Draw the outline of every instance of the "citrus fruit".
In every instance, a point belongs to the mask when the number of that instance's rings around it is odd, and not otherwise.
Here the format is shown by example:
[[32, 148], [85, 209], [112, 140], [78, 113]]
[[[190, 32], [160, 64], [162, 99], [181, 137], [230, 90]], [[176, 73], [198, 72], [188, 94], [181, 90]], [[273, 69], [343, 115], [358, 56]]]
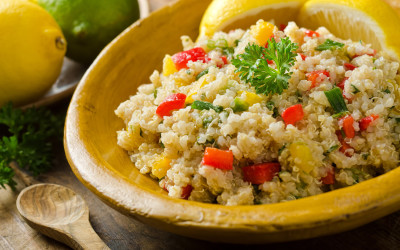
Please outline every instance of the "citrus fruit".
[[379, 51], [383, 50], [395, 59], [399, 59], [400, 51], [400, 34], [398, 30], [400, 26], [400, 18], [392, 8], [384, 2], [380, 0], [360, 0], [356, 1], [350, 0], [311, 0], [306, 2], [299, 13], [298, 19], [299, 25], [314, 29], [320, 26], [325, 26], [331, 32], [337, 36], [342, 38], [356, 40], [361, 40], [367, 43], [371, 43], [373, 48]]
[[11, 100], [16, 105], [24, 104], [35, 100], [45, 93], [52, 85], [55, 81], [60, 73], [66, 49], [66, 43], [61, 30], [52, 16], [41, 7], [36, 4], [29, 1], [15, 0], [2, 0], [0, 3], [0, 34], [0, 54], [0, 107]]
[[139, 9], [137, 0], [45, 0], [38, 0], [38, 3], [46, 9], [55, 19], [61, 27], [64, 34], [68, 42], [67, 56], [76, 61], [87, 64], [90, 64], [104, 47], [123, 30], [139, 18]]
[[200, 26], [200, 36], [212, 36], [213, 33], [217, 31], [227, 31], [238, 28], [243, 28], [247, 29], [250, 25], [254, 24], [258, 19], [262, 18], [267, 21], [274, 19], [276, 25], [285, 24], [289, 21], [295, 20], [298, 12], [305, 1], [306, 0], [260, 0], [256, 1], [252, 0], [214, 0], [209, 6], [203, 16]]

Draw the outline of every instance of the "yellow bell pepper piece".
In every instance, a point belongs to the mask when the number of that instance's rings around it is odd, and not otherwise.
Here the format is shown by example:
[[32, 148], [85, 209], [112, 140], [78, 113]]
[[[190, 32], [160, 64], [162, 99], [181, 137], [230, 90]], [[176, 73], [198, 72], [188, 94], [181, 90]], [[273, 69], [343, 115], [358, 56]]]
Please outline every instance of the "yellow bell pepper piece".
[[171, 159], [168, 158], [163, 155], [161, 155], [155, 159], [153, 163], [152, 170], [152, 174], [158, 178], [160, 179], [164, 177], [165, 176], [167, 172], [171, 167], [170, 162], [171, 164]]
[[315, 162], [314, 164], [313, 158], [311, 152], [309, 148], [306, 144], [299, 142], [295, 142], [297, 143], [292, 143], [289, 148], [290, 153], [294, 160], [295, 161], [295, 165], [305, 172], [310, 173], [314, 168]]
[[210, 83], [203, 77], [199, 79], [199, 80], [189, 92], [185, 101], [185, 103], [193, 103], [194, 101], [193, 96], [197, 94], [200, 89]]
[[166, 55], [163, 60], [163, 74], [164, 76], [168, 76], [174, 73], [178, 72], [178, 70], [177, 70], [174, 62], [173, 61], [171, 56], [170, 55]]
[[263, 98], [256, 94], [251, 92], [245, 91], [238, 91], [239, 94], [241, 94], [244, 100], [245, 101], [251, 106], [257, 103], [260, 103], [263, 99]]
[[273, 34], [273, 33], [275, 26], [272, 24], [268, 22], [263, 21], [259, 21], [255, 24], [257, 25], [252, 25], [250, 28], [250, 32], [252, 36], [256, 39], [259, 44], [259, 45], [264, 46]]

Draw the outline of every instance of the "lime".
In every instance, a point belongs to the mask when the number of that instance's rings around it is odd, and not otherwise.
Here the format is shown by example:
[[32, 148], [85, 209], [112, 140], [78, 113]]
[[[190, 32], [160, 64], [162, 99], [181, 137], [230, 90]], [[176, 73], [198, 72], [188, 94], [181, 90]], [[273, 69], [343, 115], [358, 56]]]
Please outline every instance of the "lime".
[[60, 28], [50, 14], [40, 6], [30, 1], [14, 0], [2, 0], [0, 3], [0, 34], [7, 34], [0, 37], [0, 107], [11, 100], [16, 105], [20, 105], [28, 103], [37, 99], [47, 91], [56, 80], [60, 73], [66, 49], [66, 43], [64, 37]]
[[68, 42], [67, 56], [76, 61], [87, 64], [91, 63], [105, 46], [114, 38], [127, 27], [139, 18], [139, 8], [137, 0], [38, 0], [38, 3], [46, 9], [55, 19], [61, 27], [64, 34]]

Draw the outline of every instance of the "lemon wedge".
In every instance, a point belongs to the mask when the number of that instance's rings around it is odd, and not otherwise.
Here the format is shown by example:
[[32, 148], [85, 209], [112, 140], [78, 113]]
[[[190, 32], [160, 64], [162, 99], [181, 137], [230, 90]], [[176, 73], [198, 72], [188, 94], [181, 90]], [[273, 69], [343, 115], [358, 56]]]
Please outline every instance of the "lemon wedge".
[[320, 26], [324, 26], [335, 35], [343, 39], [361, 40], [367, 43], [371, 43], [373, 48], [377, 50], [386, 52], [388, 56], [398, 60], [400, 57], [400, 34], [399, 30], [400, 24], [400, 18], [392, 8], [384, 2], [379, 0], [359, 0], [355, 1], [351, 0], [309, 0], [303, 6], [298, 17], [298, 23], [302, 26], [314, 29]]
[[217, 31], [227, 31], [238, 28], [247, 29], [261, 18], [267, 21], [273, 19], [276, 25], [285, 24], [289, 21], [294, 21], [301, 7], [307, 0], [260, 0], [256, 1], [252, 0], [215, 0], [210, 4], [203, 17], [200, 26], [200, 36], [212, 36]]

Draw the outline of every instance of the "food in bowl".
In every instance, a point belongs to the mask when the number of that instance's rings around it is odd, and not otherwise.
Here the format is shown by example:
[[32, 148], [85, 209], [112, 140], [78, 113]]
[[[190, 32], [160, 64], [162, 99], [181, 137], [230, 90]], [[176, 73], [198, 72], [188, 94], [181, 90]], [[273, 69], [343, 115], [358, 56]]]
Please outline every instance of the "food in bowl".
[[150, 78], [151, 83], [139, 86], [137, 93], [121, 104], [115, 112], [125, 123], [126, 127], [117, 132], [118, 145], [127, 150], [132, 161], [142, 174], [147, 174], [159, 181], [159, 185], [166, 190], [170, 196], [203, 202], [236, 205], [266, 204], [293, 200], [356, 184], [396, 168], [399, 160], [399, 106], [397, 84], [399, 63], [381, 52], [377, 52], [362, 41], [343, 40], [334, 36], [325, 28], [321, 27], [314, 31], [298, 27], [293, 21], [280, 30], [272, 24], [261, 20], [245, 31], [240, 29], [227, 33], [217, 32], [211, 37], [202, 37], [195, 43], [188, 37], [182, 37], [184, 51], [164, 58], [162, 72], [154, 71]]

